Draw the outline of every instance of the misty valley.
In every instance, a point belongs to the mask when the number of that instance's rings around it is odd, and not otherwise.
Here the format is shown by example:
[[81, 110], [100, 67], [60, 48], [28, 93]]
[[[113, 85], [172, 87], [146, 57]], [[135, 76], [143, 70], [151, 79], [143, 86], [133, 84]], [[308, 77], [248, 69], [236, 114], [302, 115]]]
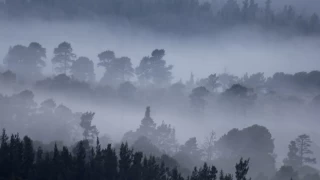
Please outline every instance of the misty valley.
[[36, 0], [0, 0], [0, 111], [0, 180], [252, 180], [320, 180], [320, 141], [319, 123], [320, 110], [320, 63], [319, 59], [320, 39], [319, 2], [306, 1], [235, 0]]

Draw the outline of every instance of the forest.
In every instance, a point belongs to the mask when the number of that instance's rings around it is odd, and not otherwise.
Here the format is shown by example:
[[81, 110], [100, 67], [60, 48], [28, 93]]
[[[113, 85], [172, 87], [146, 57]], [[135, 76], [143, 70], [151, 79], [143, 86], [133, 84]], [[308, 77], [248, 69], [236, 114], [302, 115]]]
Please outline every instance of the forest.
[[0, 93], [0, 180], [196, 180], [320, 180], [320, 135], [319, 131], [320, 101], [320, 78], [319, 61], [320, 25], [317, 8], [318, 3], [305, 0], [302, 4], [316, 8], [303, 10], [296, 1], [284, 6], [285, 1], [259, 0], [66, 0], [0, 0]]
[[[307, 131], [297, 135], [286, 143], [287, 152], [279, 166], [275, 149], [274, 138], [267, 127], [258, 124], [263, 121], [254, 121], [251, 125], [244, 128], [231, 128], [219, 138], [213, 129], [201, 141], [191, 134], [184, 143], [176, 137], [181, 125], [174, 126], [163, 121], [159, 123], [152, 118], [151, 107], [170, 110], [185, 114], [194, 121], [205, 122], [205, 116], [223, 117], [225, 122], [231, 119], [244, 120], [243, 118], [256, 119], [273, 114], [272, 118], [265, 121], [277, 121], [305, 117], [304, 123], [314, 124], [317, 120], [320, 103], [320, 71], [302, 72], [291, 74], [279, 72], [270, 77], [265, 77], [263, 73], [245, 74], [239, 77], [226, 72], [221, 74], [211, 74], [204, 78], [196, 79], [192, 73], [187, 81], [173, 82], [173, 73], [174, 67], [165, 60], [165, 49], [156, 49], [141, 59], [137, 67], [133, 67], [130, 57], [119, 57], [111, 50], [106, 50], [96, 55], [96, 60], [92, 60], [87, 57], [75, 55], [71, 43], [62, 42], [53, 49], [53, 57], [47, 57], [47, 49], [37, 42], [32, 42], [28, 45], [17, 45], [10, 47], [3, 61], [0, 78], [2, 96], [0, 96], [1, 114], [0, 127], [4, 128], [1, 136], [0, 159], [1, 169], [0, 178], [5, 179], [139, 179], [197, 179], [244, 180], [251, 178], [255, 180], [265, 179], [280, 180], [287, 179], [316, 180], [320, 179], [317, 163], [318, 151], [320, 150]], [[124, 133], [120, 141], [112, 140], [108, 133], [101, 134], [99, 129], [104, 127], [95, 124], [96, 114], [93, 107], [82, 112], [76, 112], [65, 105], [69, 100], [77, 104], [94, 104], [106, 108], [110, 106], [117, 108], [123, 107], [124, 111], [137, 107], [146, 107], [144, 115], [136, 127]], [[43, 68], [51, 61], [54, 74], [50, 76], [43, 75]], [[104, 68], [104, 73], [101, 79], [95, 77], [95, 67]], [[44, 97], [42, 103], [37, 99], [37, 95]], [[60, 99], [61, 104], [57, 104], [55, 98]], [[107, 113], [104, 119], [112, 118]], [[112, 121], [117, 125], [117, 119]]]
[[86, 0], [2, 0], [0, 3], [0, 11], [1, 19], [18, 20], [31, 18], [35, 18], [47, 21], [63, 21], [67, 20], [71, 21], [78, 20], [90, 21], [99, 19], [112, 26], [112, 22], [121, 22], [146, 27], [161, 32], [173, 32], [185, 34], [190, 34], [208, 32], [215, 32], [238, 25], [256, 25], [265, 29], [295, 33], [312, 35], [320, 33], [320, 25], [318, 12], [301, 12], [298, 7], [289, 4], [282, 7], [274, 7], [271, 0], [255, 2], [255, 0], [245, 0], [241, 1], [233, 0], [220, 1], [216, 0], [209, 1], [187, 0], [154, 0], [150, 1], [140, 0], [136, 1], [120, 0], [94, 0], [90, 1]]

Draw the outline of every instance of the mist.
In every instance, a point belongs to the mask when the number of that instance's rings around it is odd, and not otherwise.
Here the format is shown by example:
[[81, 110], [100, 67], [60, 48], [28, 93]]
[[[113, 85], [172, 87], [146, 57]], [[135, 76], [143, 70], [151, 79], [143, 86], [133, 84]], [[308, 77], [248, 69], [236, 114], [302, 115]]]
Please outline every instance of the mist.
[[[285, 35], [280, 32], [267, 31], [255, 26], [239, 26], [217, 33], [204, 34], [189, 36], [178, 36], [167, 33], [156, 33], [144, 28], [139, 28], [133, 25], [125, 25], [113, 22], [110, 25], [97, 22], [46, 22], [34, 20], [34, 21], [11, 22], [3, 21], [1, 23], [0, 35], [2, 40], [0, 44], [1, 49], [0, 53], [3, 58], [7, 52], [8, 47], [18, 44], [25, 45], [35, 41], [40, 43], [48, 49], [47, 55], [49, 60], [52, 56], [52, 50], [61, 42], [66, 41], [71, 43], [76, 54], [89, 57], [97, 64], [97, 54], [107, 49], [113, 51], [120, 56], [127, 56], [131, 58], [134, 66], [137, 66], [142, 57], [147, 56], [153, 49], [160, 48], [165, 48], [166, 52], [166, 60], [175, 67], [173, 73], [175, 81], [180, 79], [187, 80], [191, 72], [193, 72], [197, 78], [202, 78], [211, 73], [222, 73], [225, 71], [231, 72], [236, 75], [241, 76], [246, 73], [264, 72], [267, 77], [276, 72], [294, 73], [300, 71], [313, 71], [319, 65], [318, 58], [318, 50], [320, 46], [320, 42], [319, 37], [315, 36], [308, 37], [295, 35]], [[52, 69], [51, 62], [47, 61], [48, 65], [43, 72], [48, 75], [53, 74]], [[95, 66], [95, 70], [97, 75], [97, 79], [101, 78], [104, 70]], [[24, 31], [16, 31], [22, 29]]]
[[[22, 136], [28, 136], [33, 140], [34, 152], [39, 152], [38, 146], [47, 151], [50, 159], [53, 148], [61, 150], [63, 145], [69, 148], [71, 157], [80, 152], [82, 143], [86, 156], [84, 163], [92, 162], [91, 156], [98, 156], [98, 144], [97, 139], [101, 139], [102, 148], [106, 148], [104, 152], [118, 153], [129, 147], [150, 157], [154, 156], [171, 168], [175, 167], [185, 178], [191, 176], [193, 167], [202, 167], [203, 163], [222, 169], [227, 173], [233, 173], [234, 166], [241, 157], [252, 159], [248, 165], [250, 170], [248, 174], [255, 180], [263, 180], [261, 174], [272, 180], [297, 176], [294, 180], [318, 180], [307, 175], [320, 175], [320, 137], [319, 127], [320, 89], [319, 53], [320, 45], [320, 25], [318, 16], [312, 12], [318, 12], [317, 2], [282, 1], [272, 3], [272, 11], [263, 1], [231, 1], [221, 2], [190, 1], [182, 10], [171, 4], [171, 9], [157, 1], [148, 4], [146, 12], [139, 12], [140, 6], [123, 3], [120, 8], [113, 4], [106, 14], [99, 11], [99, 1], [97, 7], [72, 11], [71, 3], [54, 6], [39, 4], [31, 6], [34, 1], [28, 1], [31, 5], [23, 11], [18, 11], [24, 7], [0, 2], [0, 13], [5, 15], [0, 20], [0, 57], [2, 57], [0, 73], [0, 129], [4, 128], [9, 135], [18, 133]], [[24, 137], [23, 141], [25, 150], [28, 139]], [[85, 7], [86, 3], [81, 1], [79, 7]], [[1, 143], [6, 142], [3, 131]], [[219, 180], [230, 180], [227, 175]], [[220, 8], [216, 13], [214, 3]], [[164, 154], [170, 159], [165, 161]], [[0, 166], [2, 155], [0, 150]], [[152, 8], [157, 12], [152, 14]]]

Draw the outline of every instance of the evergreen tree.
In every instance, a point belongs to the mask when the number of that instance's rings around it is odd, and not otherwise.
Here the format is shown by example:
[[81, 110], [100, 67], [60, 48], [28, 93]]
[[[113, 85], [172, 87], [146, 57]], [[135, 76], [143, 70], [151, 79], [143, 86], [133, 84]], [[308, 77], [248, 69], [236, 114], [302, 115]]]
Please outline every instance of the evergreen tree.
[[86, 150], [84, 145], [84, 141], [80, 141], [77, 145], [76, 149], [76, 153], [75, 170], [75, 176], [77, 180], [85, 180], [85, 176], [87, 172], [86, 171]]
[[192, 92], [189, 97], [191, 102], [191, 105], [197, 110], [204, 110], [205, 106], [207, 103], [204, 98], [209, 95], [209, 91], [204, 87], [202, 86], [200, 87], [194, 88], [192, 91]]
[[137, 152], [133, 154], [133, 156], [132, 165], [130, 169], [129, 178], [127, 179], [132, 180], [141, 179], [142, 175], [142, 168], [143, 170], [142, 166], [141, 161], [142, 163], [143, 154], [141, 152]]
[[95, 138], [98, 137], [99, 132], [98, 131], [96, 127], [92, 125], [92, 121], [95, 114], [94, 112], [87, 112], [81, 115], [81, 119], [80, 126], [84, 129], [83, 136], [85, 140], [87, 140], [92, 144]]
[[202, 151], [203, 150], [199, 149], [197, 142], [197, 140], [194, 136], [193, 138], [191, 138], [185, 142], [185, 144], [180, 147], [181, 151], [191, 158], [194, 162], [200, 161], [200, 160], [202, 156]]
[[119, 179], [122, 180], [128, 180], [128, 179], [130, 172], [130, 168], [132, 164], [133, 159], [132, 158], [132, 150], [129, 149], [127, 143], [125, 144], [122, 143], [120, 148], [119, 161]]
[[9, 138], [8, 137], [5, 130], [3, 129], [1, 136], [0, 157], [0, 167], [3, 167], [1, 168], [0, 169], [0, 177], [5, 179], [10, 177], [10, 161], [9, 156], [10, 158], [10, 153], [13, 153], [11, 152], [10, 151], [8, 141]]
[[115, 150], [111, 148], [111, 144], [109, 144], [106, 149], [102, 151], [104, 166], [105, 173], [104, 175], [106, 179], [115, 180], [118, 178], [118, 166], [119, 166]]
[[249, 170], [249, 160], [244, 160], [241, 158], [239, 163], [237, 163], [235, 167], [236, 167], [236, 180], [247, 180], [246, 176]]
[[73, 50], [70, 43], [66, 42], [63, 42], [59, 44], [58, 47], [54, 49], [54, 58], [52, 59], [52, 63], [57, 66], [55, 68], [58, 73], [62, 73], [67, 74], [71, 67], [72, 63], [73, 63], [76, 56], [73, 52]]
[[21, 175], [23, 179], [27, 179], [31, 174], [33, 170], [33, 166], [34, 162], [35, 154], [33, 147], [33, 143], [31, 139], [29, 137], [25, 136], [23, 140], [23, 152], [22, 159], [21, 170], [19, 170], [23, 173]]
[[86, 57], [79, 57], [77, 60], [73, 61], [72, 65], [70, 68], [71, 70], [71, 74], [77, 79], [81, 81], [92, 83], [95, 80], [94, 65], [93, 61]]
[[284, 165], [294, 167], [292, 168], [297, 169], [302, 166], [300, 158], [298, 154], [299, 149], [298, 148], [295, 141], [291, 141], [289, 145], [288, 146], [289, 152], [287, 154], [287, 158], [285, 158], [283, 162], [284, 162]]
[[316, 162], [316, 158], [307, 157], [309, 156], [307, 155], [312, 155], [313, 153], [312, 149], [311, 151], [310, 149], [312, 142], [309, 135], [303, 134], [299, 136], [298, 136], [295, 141], [298, 149], [298, 154], [300, 162], [300, 165], [304, 165], [302, 164], [307, 163], [315, 164]]
[[42, 76], [42, 70], [46, 65], [45, 61], [46, 55], [46, 49], [42, 47], [43, 46], [36, 42], [32, 42], [27, 47], [22, 45], [18, 45], [11, 47], [10, 48], [5, 58], [4, 59], [4, 64], [7, 65], [7, 68], [12, 71], [19, 75], [19, 78], [23, 78], [29, 80], [28, 78], [31, 78], [31, 80], [35, 80]]
[[150, 109], [149, 105], [146, 109], [144, 118], [141, 120], [141, 124], [138, 130], [138, 132], [142, 135], [146, 135], [148, 137], [152, 137], [152, 136], [155, 131], [156, 125], [154, 121], [153, 120], [150, 115], [151, 112]]
[[136, 69], [135, 71], [142, 85], [147, 85], [145, 84], [151, 83], [155, 84], [159, 86], [165, 86], [169, 84], [172, 78], [172, 73], [171, 71], [173, 67], [172, 65], [166, 65], [166, 61], [162, 59], [165, 55], [165, 51], [162, 49], [156, 49], [151, 53], [151, 57], [145, 57], [141, 60], [139, 65]]

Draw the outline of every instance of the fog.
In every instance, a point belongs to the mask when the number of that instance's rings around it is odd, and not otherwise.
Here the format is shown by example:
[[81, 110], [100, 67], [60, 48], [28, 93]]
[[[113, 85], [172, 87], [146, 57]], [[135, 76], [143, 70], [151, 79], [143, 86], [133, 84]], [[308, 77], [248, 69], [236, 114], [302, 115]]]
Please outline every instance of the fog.
[[[245, 73], [249, 73], [264, 72], [267, 77], [276, 72], [292, 73], [302, 71], [311, 71], [320, 65], [318, 60], [320, 44], [320, 39], [316, 36], [307, 37], [267, 31], [254, 26], [237, 26], [218, 33], [195, 35], [186, 37], [173, 35], [168, 33], [155, 33], [144, 28], [139, 28], [133, 25], [128, 24], [126, 25], [113, 22], [109, 24], [94, 22], [45, 22], [33, 20], [35, 21], [26, 21], [12, 22], [2, 21], [0, 33], [1, 40], [0, 45], [0, 54], [3, 58], [7, 52], [9, 46], [13, 46], [17, 44], [27, 45], [31, 42], [38, 42], [47, 48], [47, 61], [48, 65], [44, 72], [48, 75], [52, 74], [52, 68], [50, 60], [52, 57], [53, 49], [60, 43], [64, 41], [70, 42], [73, 46], [74, 52], [78, 55], [90, 57], [97, 64], [97, 54], [105, 50], [111, 50], [120, 56], [127, 56], [131, 58], [134, 66], [137, 66], [142, 57], [149, 55], [153, 49], [162, 48], [166, 50], [166, 59], [168, 63], [174, 65], [174, 69], [173, 74], [176, 81], [180, 79], [187, 80], [192, 71], [197, 78], [202, 78], [211, 73], [221, 73], [225, 71], [231, 72], [236, 75], [241, 76]], [[95, 70], [97, 75], [97, 79], [101, 78], [103, 74], [103, 69], [95, 66]]]
[[[160, 33], [128, 23], [116, 22], [104, 23], [92, 21], [60, 21], [47, 22], [38, 20], [10, 21], [1, 20], [0, 25], [0, 57], [5, 57], [8, 52], [9, 47], [19, 44], [27, 46], [30, 42], [37, 42], [47, 49], [46, 67], [42, 71], [47, 78], [58, 74], [54, 72], [51, 62], [54, 48], [64, 41], [69, 42], [77, 56], [85, 56], [93, 60], [97, 83], [103, 77], [105, 69], [97, 66], [99, 60], [97, 55], [106, 50], [113, 50], [117, 57], [124, 56], [130, 57], [134, 68], [139, 66], [140, 60], [146, 56], [150, 56], [153, 49], [164, 49], [166, 62], [173, 65], [173, 83], [182, 79], [184, 84], [189, 79], [192, 72], [196, 79], [206, 78], [211, 74], [219, 74], [228, 73], [241, 77], [246, 73], [251, 74], [263, 72], [265, 77], [272, 77], [274, 73], [281, 72], [292, 74], [303, 71], [308, 72], [316, 70], [320, 67], [319, 55], [320, 43], [320, 37], [316, 35], [305, 36], [288, 31], [278, 31], [266, 30], [260, 27], [252, 25], [242, 26], [234, 26], [223, 31], [185, 36], [172, 33]], [[122, 101], [106, 100], [102, 103], [97, 101], [96, 97], [89, 100], [85, 97], [68, 97], [67, 93], [56, 94], [48, 91], [42, 91], [31, 85], [26, 87], [30, 88], [35, 94], [34, 100], [39, 104], [50, 97], [58, 104], [63, 104], [74, 112], [81, 112], [92, 111], [96, 113], [93, 121], [101, 135], [106, 134], [111, 138], [113, 143], [121, 142], [125, 133], [138, 128], [144, 115], [146, 106], [151, 106], [151, 115], [155, 123], [159, 124], [163, 121], [173, 126], [176, 130], [176, 138], [181, 145], [191, 137], [197, 137], [200, 145], [211, 131], [215, 131], [218, 138], [234, 128], [242, 129], [256, 124], [267, 127], [274, 139], [277, 168], [283, 165], [282, 161], [287, 155], [289, 142], [301, 134], [308, 133], [315, 145], [320, 145], [320, 133], [318, 129], [319, 123], [316, 119], [317, 111], [308, 112], [309, 105], [320, 90], [309, 92], [294, 91], [288, 87], [288, 95], [294, 94], [305, 101], [297, 108], [294, 103], [288, 105], [278, 106], [279, 110], [287, 113], [279, 115], [269, 111], [265, 107], [259, 106], [259, 102], [263, 104], [266, 100], [259, 100], [248, 114], [242, 116], [226, 112], [221, 109], [214, 109], [221, 102], [213, 102], [219, 93], [212, 91], [213, 97], [208, 98], [208, 106], [201, 115], [195, 114], [189, 109], [189, 95], [192, 89], [187, 91], [183, 100], [165, 97], [161, 99], [162, 95], [154, 99], [141, 100], [142, 95], [138, 97], [140, 103], [126, 103]], [[1, 89], [1, 93], [10, 96], [24, 89], [20, 87], [12, 91]], [[320, 157], [319, 147], [315, 146], [314, 157]], [[132, 81], [136, 83], [137, 78], [133, 76]], [[270, 105], [276, 109], [278, 103]], [[142, 94], [149, 90], [143, 89]], [[158, 94], [150, 90], [155, 96]], [[313, 165], [319, 168], [319, 164]]]
[[[288, 36], [281, 33], [265, 31], [255, 26], [247, 27], [238, 26], [216, 34], [197, 35], [185, 37], [162, 33], [155, 33], [145, 29], [133, 26], [114, 23], [106, 24], [95, 22], [44, 22], [35, 20], [31, 21], [12, 22], [2, 21], [0, 33], [0, 53], [3, 58], [7, 52], [8, 47], [18, 44], [26, 45], [32, 42], [38, 42], [47, 48], [47, 66], [43, 72], [48, 75], [52, 75], [52, 68], [50, 60], [53, 55], [52, 50], [61, 42], [66, 41], [71, 43], [76, 54], [80, 56], [88, 56], [97, 64], [97, 54], [107, 49], [112, 50], [118, 55], [132, 58], [133, 65], [137, 66], [142, 57], [149, 55], [152, 50], [158, 48], [164, 48], [166, 52], [165, 60], [174, 66], [173, 74], [176, 81], [180, 79], [187, 80], [192, 71], [198, 79], [205, 77], [212, 73], [230, 72], [241, 77], [245, 73], [252, 74], [258, 72], [264, 72], [267, 77], [276, 72], [294, 73], [294, 72], [315, 70], [320, 64], [319, 58], [320, 38], [290, 35]], [[232, 128], [243, 128], [255, 124], [265, 125], [270, 131], [275, 139], [276, 151], [281, 161], [287, 150], [287, 143], [297, 135], [307, 131], [314, 137], [320, 137], [317, 128], [314, 124], [299, 123], [300, 119], [290, 119], [290, 126], [287, 121], [279, 122], [275, 119], [267, 117], [261, 117], [257, 119], [239, 119], [230, 121], [223, 117], [206, 117], [202, 120], [191, 119], [183, 114], [166, 112], [166, 109], [158, 110], [152, 110], [155, 121], [160, 124], [163, 119], [177, 128], [177, 136], [180, 142], [184, 142], [191, 136], [196, 136], [201, 140], [213, 129], [217, 132], [218, 136], [222, 135]], [[62, 100], [61, 103], [76, 111], [82, 112], [89, 110], [96, 112], [95, 122], [101, 133], [107, 133], [116, 141], [120, 141], [124, 133], [138, 126], [143, 115], [144, 106], [123, 110], [119, 107], [115, 108], [111, 105], [101, 107], [93, 103], [84, 105]], [[104, 70], [95, 66], [97, 79], [101, 78]], [[312, 139], [316, 142], [320, 143], [320, 139]], [[283, 127], [287, 128], [284, 136]]]

